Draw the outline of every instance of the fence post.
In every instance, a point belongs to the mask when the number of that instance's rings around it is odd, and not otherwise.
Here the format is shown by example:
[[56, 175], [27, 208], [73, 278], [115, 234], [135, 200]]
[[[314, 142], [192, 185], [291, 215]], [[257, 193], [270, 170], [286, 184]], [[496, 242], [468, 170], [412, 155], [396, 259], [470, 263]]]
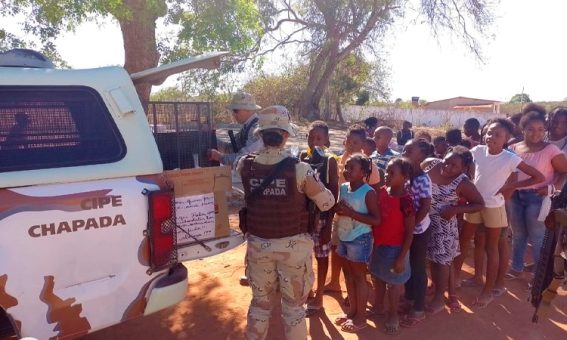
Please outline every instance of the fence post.
[[174, 103], [174, 111], [175, 123], [176, 137], [177, 157], [177, 167], [181, 169], [181, 152], [180, 137], [178, 113], [178, 108], [177, 103]]

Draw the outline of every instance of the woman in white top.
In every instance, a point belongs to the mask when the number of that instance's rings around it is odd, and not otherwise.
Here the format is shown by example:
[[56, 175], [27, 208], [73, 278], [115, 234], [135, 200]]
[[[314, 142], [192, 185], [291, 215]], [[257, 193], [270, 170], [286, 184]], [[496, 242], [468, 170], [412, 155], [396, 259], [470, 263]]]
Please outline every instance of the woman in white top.
[[[485, 250], [487, 255], [486, 281], [480, 295], [472, 305], [483, 309], [492, 301], [497, 277], [499, 273], [503, 276], [503, 271], [500, 265], [498, 246], [502, 230], [508, 226], [504, 202], [504, 196], [517, 189], [542, 182], [544, 178], [540, 172], [527, 164], [518, 156], [504, 149], [505, 143], [509, 140], [514, 128], [510, 121], [501, 118], [492, 120], [488, 128], [485, 139], [486, 145], [478, 145], [471, 150], [474, 160], [474, 183], [484, 200], [485, 206], [480, 212], [464, 214], [465, 222], [460, 234], [460, 246], [461, 254], [454, 260], [455, 272], [459, 274], [463, 263], [470, 249], [470, 243], [480, 225], [484, 226], [486, 238]], [[508, 178], [518, 169], [525, 173], [527, 178], [511, 183], [506, 183]]]

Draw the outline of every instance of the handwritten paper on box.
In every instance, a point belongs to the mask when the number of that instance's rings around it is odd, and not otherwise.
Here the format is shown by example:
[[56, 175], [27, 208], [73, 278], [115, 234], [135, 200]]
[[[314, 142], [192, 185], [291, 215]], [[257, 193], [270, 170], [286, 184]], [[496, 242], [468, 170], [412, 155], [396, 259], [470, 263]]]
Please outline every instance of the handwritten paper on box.
[[[165, 171], [165, 175], [168, 182], [174, 186], [176, 202], [183, 202], [191, 204], [176, 203], [176, 216], [183, 216], [186, 222], [179, 224], [182, 228], [188, 231], [199, 240], [205, 240], [227, 236], [231, 233], [228, 217], [227, 192], [231, 192], [231, 169], [227, 166], [213, 167]], [[178, 244], [190, 244], [196, 241], [182, 231], [178, 229]], [[192, 222], [193, 214], [198, 212], [197, 220]], [[197, 204], [203, 204], [200, 208]], [[205, 220], [205, 215], [209, 217]], [[188, 205], [189, 209], [184, 208]]]
[[177, 242], [194, 241], [184, 230], [198, 239], [206, 239], [214, 237], [215, 233], [215, 202], [213, 193], [189, 196], [175, 197], [177, 223], [183, 230], [177, 229]]

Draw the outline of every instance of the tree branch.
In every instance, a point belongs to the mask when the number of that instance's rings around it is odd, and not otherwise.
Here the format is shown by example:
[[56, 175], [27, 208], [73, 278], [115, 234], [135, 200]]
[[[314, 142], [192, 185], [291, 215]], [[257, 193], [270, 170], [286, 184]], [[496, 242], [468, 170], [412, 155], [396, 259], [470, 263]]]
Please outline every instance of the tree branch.
[[[276, 43], [273, 47], [269, 49], [256, 54], [256, 56], [263, 56], [265, 55], [273, 52], [280, 47], [286, 45], [294, 43], [303, 43], [308, 42], [310, 41], [302, 40], [292, 39], [293, 36], [298, 33], [306, 29], [308, 27], [303, 27], [288, 35], [285, 39], [278, 41], [277, 40]], [[275, 41], [276, 40], [275, 37], [273, 37]]]
[[455, 0], [452, 1], [453, 6], [457, 14], [459, 24], [462, 30], [460, 34], [465, 41], [466, 44], [477, 57], [480, 60], [482, 60], [478, 46], [475, 39], [468, 31], [467, 26], [466, 20], [461, 11], [458, 5]]
[[290, 22], [303, 25], [307, 27], [308, 23], [302, 20], [300, 20], [285, 18], [286, 19], [281, 19], [278, 21], [277, 21], [275, 26], [273, 27], [266, 27], [266, 31], [269, 32], [277, 31], [283, 23]]
[[[344, 48], [338, 55], [340, 61], [355, 49], [359, 47], [366, 39], [372, 30], [375, 28], [378, 21], [383, 14], [387, 12], [399, 8], [396, 6], [391, 7], [387, 6], [380, 9], [375, 7], [365, 25], [357, 36], [352, 39], [351, 43]], [[377, 2], [374, 3], [377, 5]]]
[[328, 7], [326, 1], [324, 0], [313, 0], [314, 3], [318, 10], [320, 11], [324, 18], [325, 23], [327, 28], [333, 27], [335, 24], [335, 17], [333, 14], [328, 11]]

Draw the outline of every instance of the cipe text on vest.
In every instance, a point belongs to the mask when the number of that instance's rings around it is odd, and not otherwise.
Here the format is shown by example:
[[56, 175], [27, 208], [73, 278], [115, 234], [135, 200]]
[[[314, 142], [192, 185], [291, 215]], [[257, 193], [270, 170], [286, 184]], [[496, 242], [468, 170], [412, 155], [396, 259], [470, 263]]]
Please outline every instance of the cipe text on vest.
[[[286, 196], [287, 180], [284, 178], [276, 178], [263, 190], [262, 195], [265, 196]], [[250, 178], [249, 181], [251, 188], [256, 188], [260, 186], [263, 180], [264, 179], [258, 178]]]

